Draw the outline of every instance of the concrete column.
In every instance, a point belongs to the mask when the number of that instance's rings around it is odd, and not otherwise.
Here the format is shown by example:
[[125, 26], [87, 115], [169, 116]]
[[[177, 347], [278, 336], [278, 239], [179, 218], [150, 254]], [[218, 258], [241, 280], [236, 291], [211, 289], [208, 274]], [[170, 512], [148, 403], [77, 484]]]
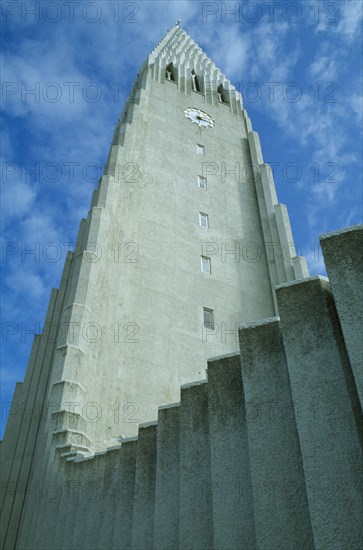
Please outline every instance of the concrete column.
[[208, 382], [209, 420], [211, 467], [211, 485], [209, 489], [213, 496], [213, 516], [214, 548], [226, 550], [252, 550], [256, 548], [253, 502], [247, 430], [245, 415], [245, 407], [242, 383], [240, 354], [233, 354], [208, 360]]
[[250, 146], [252, 161], [255, 167], [256, 166], [264, 164], [263, 157], [260, 142], [259, 136], [257, 132], [253, 131], [252, 131], [248, 133], [248, 138]]
[[307, 499], [303, 467], [284, 349], [278, 318], [274, 318], [261, 322], [241, 326], [240, 335], [241, 362], [246, 411], [246, 415], [256, 531], [257, 549], [262, 550], [273, 548], [311, 550], [314, 546]]
[[139, 424], [139, 430], [135, 480], [135, 491], [133, 512], [132, 533], [132, 549], [137, 550], [141, 549], [146, 550], [153, 548], [154, 519], [155, 501], [156, 456], [157, 423], [151, 423], [149, 424]]
[[294, 272], [293, 267], [296, 256], [295, 246], [292, 234], [288, 212], [286, 205], [279, 203], [274, 205], [275, 217], [279, 239], [281, 250], [281, 263], [285, 272], [285, 277], [281, 282], [292, 280], [294, 280]]
[[[274, 202], [275, 196], [271, 195], [274, 188], [273, 174], [270, 166], [266, 164], [256, 165], [255, 156], [251, 150], [251, 177], [253, 172], [255, 180], [255, 186], [258, 202], [267, 260], [271, 283], [273, 287], [280, 282], [286, 280], [286, 276], [282, 259], [282, 254], [274, 210]], [[276, 299], [274, 295], [274, 302], [276, 308]]]
[[59, 530], [57, 524], [54, 542], [55, 550], [63, 550], [73, 548], [72, 544], [77, 515], [84, 496], [84, 488], [82, 485], [82, 477], [81, 473], [83, 469], [83, 461], [78, 457], [74, 457], [66, 459], [65, 476], [67, 481], [64, 493], [65, 494], [64, 513], [65, 518], [64, 525]]
[[208, 387], [205, 381], [193, 384], [186, 384], [181, 387], [180, 432], [180, 537], [179, 548], [186, 549], [210, 550], [213, 546], [213, 506], [211, 488], [211, 469], [209, 431], [208, 402]]
[[[10, 489], [11, 492], [11, 485], [8, 485], [9, 479], [19, 435], [22, 419], [22, 414], [21, 410], [24, 403], [26, 394], [23, 390], [23, 383], [17, 383], [15, 389], [13, 399], [7, 421], [6, 429], [1, 447], [1, 465], [0, 474], [1, 478], [0, 497], [0, 512], [4, 501]], [[34, 347], [39, 345], [40, 335], [34, 339], [32, 351], [33, 353]]]
[[363, 409], [363, 337], [362, 333], [363, 319], [363, 226], [359, 225], [354, 227], [322, 235], [320, 239], [331, 288], [333, 292], [335, 302], [354, 376], [361, 406]]
[[[12, 547], [15, 543], [18, 534], [19, 524], [29, 478], [30, 470], [32, 466], [33, 454], [43, 411], [44, 402], [50, 368], [50, 362], [53, 346], [48, 344], [47, 336], [42, 335], [34, 364], [30, 365], [29, 383], [22, 420], [13, 460], [8, 480], [12, 485], [14, 489], [13, 495], [9, 495], [4, 502], [1, 514], [0, 530], [3, 543], [7, 547]], [[53, 290], [51, 296], [46, 317], [45, 326], [49, 326], [56, 315], [56, 307], [58, 291]]]
[[110, 547], [117, 550], [121, 548], [131, 548], [132, 534], [133, 502], [136, 488], [135, 487], [136, 458], [138, 442], [137, 438], [129, 438], [122, 441], [121, 450], [121, 456], [119, 477], [116, 495], [115, 514], [113, 537], [113, 545]]
[[[50, 456], [50, 447], [52, 435], [52, 429], [51, 414], [54, 404], [49, 396], [50, 392], [49, 388], [54, 374], [54, 359], [56, 342], [60, 329], [60, 317], [66, 295], [73, 266], [73, 253], [68, 253], [66, 259], [59, 289], [56, 293], [56, 298], [51, 319], [47, 317], [40, 343], [35, 367], [42, 370], [38, 382], [32, 382], [36, 395], [36, 405], [41, 411], [41, 418], [34, 418], [30, 426], [27, 445], [31, 453], [31, 470], [26, 487], [27, 495], [22, 512], [20, 534], [17, 540], [17, 544], [27, 544], [32, 548], [37, 546], [37, 538], [40, 532], [40, 528], [45, 516], [46, 503], [42, 498], [35, 500], [39, 491], [43, 491], [46, 484], [53, 481], [53, 477], [48, 475], [54, 459], [54, 453]], [[29, 441], [33, 441], [33, 447], [29, 446]]]
[[86, 458], [80, 459], [77, 466], [79, 472], [80, 490], [80, 497], [78, 505], [75, 510], [76, 517], [73, 527], [73, 532], [71, 542], [69, 548], [80, 549], [85, 548], [84, 542], [87, 535], [86, 530], [90, 517], [90, 508], [95, 497], [94, 484], [96, 469], [96, 461], [93, 456]]
[[60, 458], [61, 450], [56, 449], [55, 458], [53, 465], [54, 469], [54, 475], [50, 478], [48, 477], [45, 483], [40, 486], [40, 506], [37, 512], [40, 516], [38, 523], [36, 537], [36, 548], [39, 550], [49, 550], [49, 548], [56, 550], [55, 541], [56, 527], [64, 525], [64, 516], [62, 506], [62, 502], [64, 498], [64, 494], [67, 489], [66, 466], [66, 461]]
[[82, 545], [80, 548], [90, 549], [99, 549], [98, 542], [99, 531], [104, 528], [101, 523], [101, 518], [102, 506], [105, 500], [104, 485], [104, 474], [106, 458], [106, 452], [97, 452], [94, 456], [94, 461], [95, 461], [92, 481], [87, 488], [87, 493], [89, 498], [89, 502], [84, 520], [84, 535]]
[[327, 280], [320, 277], [313, 277], [297, 283], [290, 283], [277, 287], [277, 296], [284, 344], [302, 456], [315, 548], [337, 550], [359, 548], [361, 543], [361, 525], [362, 511], [360, 470], [362, 461], [361, 444], [361, 423], [357, 416], [359, 405], [354, 382], [331, 292]]
[[155, 499], [154, 550], [170, 550], [170, 548], [178, 548], [179, 542], [179, 499], [180, 477], [180, 452], [179, 445], [180, 423], [180, 407], [179, 403], [159, 408], [157, 431], [157, 459]]
[[107, 449], [105, 457], [103, 484], [103, 489], [98, 508], [96, 512], [97, 516], [96, 525], [92, 542], [95, 548], [106, 549], [112, 548], [117, 499], [119, 492], [120, 470], [121, 446], [111, 448]]
[[79, 500], [79, 481], [75, 475], [75, 471], [78, 472], [74, 463], [76, 456], [71, 458], [63, 460], [60, 466], [60, 471], [57, 472], [57, 479], [62, 481], [62, 489], [58, 512], [55, 525], [53, 521], [52, 536], [52, 550], [59, 550], [63, 548], [69, 548], [69, 538], [66, 542], [68, 532], [70, 529], [70, 522], [75, 519], [77, 509]]
[[309, 277], [309, 270], [307, 262], [305, 257], [303, 256], [296, 256], [293, 263], [294, 277], [295, 280], [302, 279]]

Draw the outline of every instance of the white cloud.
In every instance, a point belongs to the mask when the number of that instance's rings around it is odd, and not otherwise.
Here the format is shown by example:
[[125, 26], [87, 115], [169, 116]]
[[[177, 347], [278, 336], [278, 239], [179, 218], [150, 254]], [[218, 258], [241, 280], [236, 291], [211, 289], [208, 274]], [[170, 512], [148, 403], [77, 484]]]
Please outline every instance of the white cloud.
[[313, 78], [318, 78], [322, 81], [327, 82], [336, 79], [337, 75], [337, 65], [335, 60], [325, 55], [318, 55], [310, 67], [310, 73]]
[[49, 294], [49, 290], [39, 275], [33, 272], [23, 264], [22, 269], [15, 270], [11, 274], [5, 278], [5, 282], [15, 295], [26, 295], [28, 301], [37, 300], [44, 298], [46, 294]]
[[337, 33], [346, 37], [348, 41], [352, 41], [358, 33], [362, 33], [362, 26], [361, 28], [363, 13], [363, 3], [359, 0], [352, 0], [343, 4], [339, 4], [340, 12], [340, 21], [337, 27]]
[[[204, 34], [203, 41], [208, 52], [207, 54], [226, 76], [229, 79], [233, 82], [249, 68], [249, 54], [251, 46], [250, 39], [247, 33], [241, 34], [237, 25], [229, 28], [228, 32], [224, 32], [227, 27], [224, 23], [219, 29], [218, 27], [211, 32], [211, 24], [209, 23], [204, 25], [208, 32]], [[196, 30], [196, 38], [199, 32]]]
[[[50, 49], [44, 49], [44, 43], [27, 41], [19, 50], [17, 54], [9, 54], [1, 59], [2, 66], [5, 106], [9, 115], [17, 117], [32, 116], [36, 127], [46, 129], [51, 124], [62, 125], [85, 115], [89, 110], [90, 104], [87, 100], [87, 93], [92, 94], [95, 90], [89, 84], [89, 79], [73, 67], [69, 58], [70, 66], [65, 63], [55, 63], [55, 59], [61, 59], [68, 54], [68, 48], [58, 43]], [[73, 97], [72, 90], [74, 90], [74, 102]]]
[[362, 9], [363, 3], [359, 0], [341, 0], [338, 2], [334, 2], [323, 4], [322, 2], [319, 7], [318, 22], [316, 29], [316, 33], [332, 34], [346, 42], [351, 43], [362, 32], [361, 28], [362, 16]]
[[[34, 203], [36, 197], [36, 193], [34, 188], [31, 184], [21, 180], [22, 167], [8, 161], [1, 160], [1, 164], [3, 172], [2, 201], [2, 211], [3, 215], [2, 224], [5, 219], [7, 223], [13, 218], [18, 218], [28, 213]], [[16, 174], [13, 176], [10, 174]]]
[[265, 17], [258, 26], [252, 28], [249, 32], [251, 47], [249, 51], [249, 68], [251, 79], [255, 79], [261, 82], [274, 82], [281, 83], [285, 81], [291, 70], [297, 62], [300, 55], [298, 42], [294, 42], [287, 55], [285, 51], [287, 37], [290, 30], [291, 30], [287, 22], [275, 22], [271, 25]]
[[361, 94], [355, 93], [350, 95], [347, 99], [350, 106], [353, 111], [357, 116], [357, 122], [361, 128], [361, 126], [363, 113], [363, 95]]

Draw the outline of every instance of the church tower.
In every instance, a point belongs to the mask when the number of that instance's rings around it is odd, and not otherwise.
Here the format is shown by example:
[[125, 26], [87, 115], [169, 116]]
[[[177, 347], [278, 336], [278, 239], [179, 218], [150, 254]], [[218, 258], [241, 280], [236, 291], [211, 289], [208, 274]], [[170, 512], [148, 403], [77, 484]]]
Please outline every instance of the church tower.
[[82, 221], [76, 250], [67, 280], [67, 291], [59, 321], [60, 326], [53, 363], [49, 399], [63, 410], [68, 402], [81, 402], [75, 413], [84, 411], [98, 422], [87, 422], [86, 432], [91, 450], [98, 450], [117, 437], [136, 435], [138, 422], [156, 419], [158, 406], [179, 400], [180, 384], [204, 378], [207, 358], [238, 350], [237, 324], [273, 316], [276, 312], [274, 285], [305, 276], [306, 269], [301, 258], [296, 258], [286, 208], [278, 204], [271, 169], [264, 164], [258, 138], [243, 107], [240, 94], [184, 30], [177, 23], [150, 54], [140, 71], [115, 130], [104, 174], [94, 195], [87, 220]]
[[[263, 161], [258, 136], [253, 130], [239, 93], [185, 31], [177, 23], [150, 54], [141, 69], [115, 130], [103, 178], [94, 194], [88, 218], [81, 225], [76, 253], [70, 273], [66, 302], [60, 321], [62, 329], [55, 356], [53, 389], [62, 403], [74, 400], [75, 384], [81, 409], [91, 401], [101, 405], [91, 410], [100, 420], [86, 426], [91, 448], [97, 450], [117, 437], [135, 435], [138, 422], [156, 418], [158, 406], [178, 400], [180, 384], [204, 378], [207, 358], [238, 350], [237, 324], [273, 316], [276, 312], [274, 285], [306, 276], [305, 261], [295, 256], [286, 208], [277, 201], [271, 169]], [[115, 424], [115, 409], [120, 422]]]
[[[92, 455], [135, 435], [141, 422], [157, 420], [158, 407], [180, 401], [180, 385], [205, 379], [208, 358], [239, 351], [238, 325], [277, 315], [275, 286], [306, 277], [308, 273], [304, 258], [296, 257], [286, 206], [278, 203], [271, 168], [264, 162], [258, 137], [244, 108], [241, 95], [196, 43], [177, 23], [152, 51], [141, 68], [116, 127], [103, 175], [93, 195], [87, 219], [81, 221], [75, 251], [67, 256], [59, 290], [52, 291], [43, 333], [35, 338], [24, 383], [17, 385], [13, 407], [22, 402], [35, 415], [10, 415], [3, 447], [5, 474], [27, 485], [29, 479], [50, 479], [57, 457], [72, 452]], [[17, 533], [8, 526], [22, 516], [22, 496], [15, 495], [11, 505], [6, 502], [2, 519], [10, 549]], [[31, 531], [31, 521], [23, 516], [23, 527]], [[18, 463], [13, 461], [14, 452], [20, 457]]]

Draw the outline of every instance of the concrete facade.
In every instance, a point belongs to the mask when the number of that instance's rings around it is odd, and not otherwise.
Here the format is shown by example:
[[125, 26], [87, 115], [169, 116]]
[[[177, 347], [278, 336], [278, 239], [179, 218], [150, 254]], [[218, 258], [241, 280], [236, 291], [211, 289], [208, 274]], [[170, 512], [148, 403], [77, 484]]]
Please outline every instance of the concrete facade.
[[[350, 357], [357, 343], [344, 338], [336, 307], [335, 295], [325, 277], [313, 277], [278, 286], [276, 295], [280, 316], [239, 326], [240, 352], [209, 359], [206, 380], [181, 386], [181, 402], [159, 407], [158, 423], [140, 424], [138, 438], [124, 439], [119, 445], [88, 456], [58, 449], [47, 485], [37, 492], [35, 487], [28, 487], [28, 497], [14, 546], [4, 543], [3, 549], [107, 549], [157, 550], [161, 549], [268, 550], [351, 550], [360, 547], [362, 536], [362, 418], [355, 378]], [[328, 247], [339, 246], [339, 234], [324, 235]], [[358, 228], [344, 232], [348, 245], [350, 234], [355, 241]], [[4, 506], [12, 501], [13, 491], [5, 491]], [[356, 339], [360, 339], [361, 331], [357, 326]], [[352, 298], [351, 307], [359, 307]]]
[[[338, 237], [323, 236], [334, 298], [325, 279], [309, 278], [304, 258], [296, 257], [286, 207], [278, 203], [270, 167], [264, 163], [259, 142], [237, 91], [192, 39], [178, 25], [169, 31], [144, 63], [115, 131], [104, 174], [94, 193], [88, 218], [81, 221], [76, 251], [68, 255], [59, 290], [53, 290], [42, 335], [35, 338], [24, 383], [18, 385], [1, 452], [3, 456], [1, 529], [3, 550], [33, 550], [99, 548], [252, 550], [329, 549], [349, 550], [358, 544], [358, 470], [360, 455], [359, 401], [357, 386], [360, 379], [355, 288], [359, 263], [349, 255], [351, 231], [345, 234], [337, 257], [335, 250]], [[213, 119], [214, 127], [202, 128], [184, 115], [186, 108], [200, 109]], [[335, 482], [336, 491], [328, 503], [314, 494], [322, 480], [325, 489]], [[343, 428], [331, 427], [336, 402], [344, 415]], [[343, 281], [349, 263], [349, 307], [345, 307]], [[204, 325], [203, 308], [214, 311], [214, 327]], [[17, 404], [23, 402], [39, 416], [17, 414]], [[269, 400], [276, 404], [276, 420], [264, 417]], [[201, 271], [201, 255], [211, 259], [211, 274]], [[314, 424], [314, 415], [321, 404], [322, 424]], [[192, 90], [192, 69], [198, 77], [198, 92]], [[208, 227], [200, 226], [200, 214], [208, 215]], [[206, 189], [198, 187], [198, 177], [206, 179]]]

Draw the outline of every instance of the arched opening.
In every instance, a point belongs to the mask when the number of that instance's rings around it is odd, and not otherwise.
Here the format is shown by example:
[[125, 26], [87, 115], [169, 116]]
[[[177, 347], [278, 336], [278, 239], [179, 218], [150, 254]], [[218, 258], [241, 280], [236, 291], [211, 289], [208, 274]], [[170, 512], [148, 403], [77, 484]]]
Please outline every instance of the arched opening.
[[169, 80], [170, 81], [177, 82], [177, 71], [172, 62], [168, 64], [165, 71], [165, 79]]
[[199, 78], [194, 69], [191, 72], [191, 78], [192, 90], [196, 92], [201, 92], [201, 87]]
[[219, 102], [229, 104], [228, 92], [225, 89], [223, 85], [224, 84], [220, 84], [217, 89], [218, 99]]

